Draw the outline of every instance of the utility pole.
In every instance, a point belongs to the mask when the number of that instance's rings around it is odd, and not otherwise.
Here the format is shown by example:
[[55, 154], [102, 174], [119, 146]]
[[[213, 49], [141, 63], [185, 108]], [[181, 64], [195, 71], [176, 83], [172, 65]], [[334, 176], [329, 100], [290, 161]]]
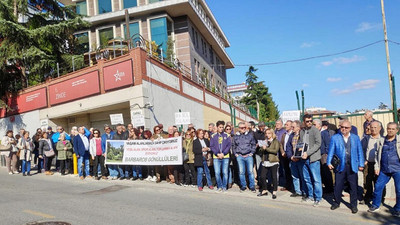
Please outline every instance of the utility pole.
[[387, 36], [386, 23], [384, 7], [384, 0], [381, 0], [382, 19], [383, 21], [384, 40], [385, 42], [386, 56], [388, 73], [388, 77], [390, 90], [391, 102], [391, 107], [392, 111], [394, 109], [393, 92], [392, 80], [391, 76], [392, 76], [391, 70], [389, 53], [388, 40]]

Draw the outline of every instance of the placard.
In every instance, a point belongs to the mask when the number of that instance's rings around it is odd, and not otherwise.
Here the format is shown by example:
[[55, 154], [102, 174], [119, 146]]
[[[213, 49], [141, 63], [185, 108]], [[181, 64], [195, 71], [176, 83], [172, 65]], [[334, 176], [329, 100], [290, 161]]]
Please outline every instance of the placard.
[[185, 125], [190, 124], [190, 112], [178, 112], [176, 113], [175, 114], [175, 124], [178, 125]]
[[291, 120], [291, 121], [300, 120], [300, 114], [301, 114], [299, 110], [295, 110], [291, 111], [283, 111], [280, 117], [285, 125], [286, 121]]
[[48, 119], [43, 119], [45, 120], [40, 120], [40, 127], [46, 127], [47, 128], [49, 124], [49, 123]]
[[302, 158], [304, 153], [307, 152], [308, 148], [308, 144], [304, 143], [297, 143], [296, 146], [293, 157], [296, 158]]
[[145, 126], [145, 118], [143, 114], [142, 115], [142, 110], [133, 110], [135, 111], [131, 111], [131, 121], [134, 127]]
[[78, 99], [92, 95], [100, 93], [98, 71], [93, 71], [93, 72], [74, 78], [49, 86], [50, 100], [51, 105], [53, 105], [70, 101]]
[[106, 147], [106, 158], [105, 163], [109, 165], [178, 165], [182, 165], [182, 140], [181, 136], [176, 138], [172, 138], [156, 140], [155, 141], [149, 140], [133, 140], [129, 141], [119, 140], [107, 140]]
[[123, 115], [124, 114], [110, 114], [111, 125], [124, 124]]

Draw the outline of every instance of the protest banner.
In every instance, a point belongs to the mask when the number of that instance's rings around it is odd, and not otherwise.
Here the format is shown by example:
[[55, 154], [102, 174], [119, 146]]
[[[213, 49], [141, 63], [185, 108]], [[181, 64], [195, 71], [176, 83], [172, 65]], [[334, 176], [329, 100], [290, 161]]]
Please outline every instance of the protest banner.
[[182, 140], [181, 136], [176, 138], [172, 138], [156, 140], [152, 141], [153, 140], [107, 140], [106, 149], [106, 159], [105, 163], [113, 165], [182, 165]]

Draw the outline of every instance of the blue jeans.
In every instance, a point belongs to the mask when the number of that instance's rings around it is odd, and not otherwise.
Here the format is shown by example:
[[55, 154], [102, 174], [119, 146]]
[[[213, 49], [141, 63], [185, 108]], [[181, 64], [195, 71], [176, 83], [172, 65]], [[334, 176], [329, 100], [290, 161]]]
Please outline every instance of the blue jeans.
[[119, 177], [118, 176], [118, 174], [117, 165], [108, 165], [109, 173], [110, 177], [115, 178]]
[[89, 157], [90, 155], [88, 151], [85, 151], [85, 155], [82, 156], [82, 154], [78, 159], [78, 171], [79, 177], [83, 176], [82, 165], [84, 163], [85, 172], [85, 176], [89, 176], [90, 175], [89, 170]]
[[305, 184], [303, 174], [304, 161], [302, 160], [300, 160], [296, 162], [292, 161], [290, 162], [290, 166], [293, 180], [293, 184], [295, 192], [300, 195], [304, 194], [305, 190]]
[[309, 158], [305, 163], [303, 169], [303, 174], [306, 185], [308, 192], [308, 198], [309, 198], [316, 201], [321, 201], [322, 197], [322, 183], [320, 169], [320, 161], [318, 161], [310, 163], [310, 162]]
[[142, 178], [142, 167], [140, 166], [133, 166], [132, 169], [133, 177], [138, 178]]
[[30, 173], [31, 169], [31, 161], [22, 160], [22, 173], [23, 173], [27, 172]]
[[[228, 176], [229, 158], [217, 159], [219, 158], [214, 158], [213, 162], [214, 164], [215, 175], [218, 189], [221, 189], [226, 190], [227, 188]], [[221, 172], [223, 176], [221, 180]]]
[[121, 178], [129, 178], [130, 170], [129, 166], [121, 165], [117, 167], [119, 168], [118, 169], [120, 177]]
[[382, 197], [382, 193], [384, 188], [389, 181], [391, 177], [393, 177], [395, 186], [396, 198], [396, 203], [394, 207], [393, 208], [396, 212], [400, 212], [400, 172], [392, 173], [386, 173], [380, 172], [380, 173], [375, 185], [375, 189], [373, 195], [373, 200], [372, 205], [376, 207], [379, 207], [381, 203]]
[[237, 160], [239, 169], [239, 173], [240, 183], [241, 189], [245, 189], [247, 187], [246, 180], [246, 170], [249, 177], [249, 187], [251, 190], [255, 189], [255, 183], [253, 169], [254, 164], [253, 162], [253, 158], [252, 156], [244, 157], [240, 155], [238, 155]]
[[208, 187], [212, 186], [212, 182], [209, 168], [208, 168], [206, 159], [203, 156], [203, 166], [197, 167], [197, 186], [199, 187], [203, 187], [203, 172], [205, 173]]

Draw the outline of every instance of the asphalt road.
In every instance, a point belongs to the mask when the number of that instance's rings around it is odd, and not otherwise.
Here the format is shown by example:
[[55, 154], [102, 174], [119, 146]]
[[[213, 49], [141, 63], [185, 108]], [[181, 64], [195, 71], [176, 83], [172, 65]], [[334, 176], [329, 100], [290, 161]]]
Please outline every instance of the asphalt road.
[[129, 224], [161, 224], [165, 225], [188, 224], [217, 224], [221, 225], [244, 224], [287, 224], [298, 225], [305, 224], [309, 225], [334, 224], [400, 224], [400, 219], [392, 217], [384, 210], [377, 214], [366, 213], [366, 208], [360, 208], [359, 213], [354, 215], [342, 204], [340, 208], [334, 211], [329, 210], [329, 205], [326, 201], [319, 207], [314, 207], [308, 203], [303, 203], [298, 199], [289, 198], [289, 192], [278, 192], [277, 200], [272, 200], [270, 195], [261, 198], [250, 192], [240, 193], [237, 188], [224, 193], [219, 193], [206, 189], [202, 192], [197, 191], [197, 188], [187, 187], [182, 187], [165, 183], [158, 184], [145, 181], [104, 181], [86, 180], [82, 181], [73, 176], [46, 176], [42, 174], [29, 177], [22, 177], [22, 175], [8, 175], [4, 168], [0, 168], [0, 225], [20, 225], [38, 221], [63, 221], [74, 225], [101, 224], [110, 225]]

